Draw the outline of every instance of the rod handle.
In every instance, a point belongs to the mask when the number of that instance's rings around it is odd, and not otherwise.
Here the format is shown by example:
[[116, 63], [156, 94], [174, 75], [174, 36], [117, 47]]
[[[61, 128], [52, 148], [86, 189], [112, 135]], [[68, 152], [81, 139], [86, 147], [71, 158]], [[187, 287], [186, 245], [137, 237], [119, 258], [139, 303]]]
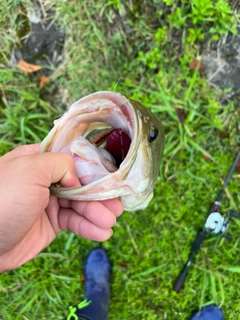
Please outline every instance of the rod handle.
[[176, 292], [180, 292], [180, 291], [182, 288], [186, 278], [191, 262], [189, 261], [184, 267], [180, 274], [176, 280], [175, 285], [174, 283], [173, 290]]

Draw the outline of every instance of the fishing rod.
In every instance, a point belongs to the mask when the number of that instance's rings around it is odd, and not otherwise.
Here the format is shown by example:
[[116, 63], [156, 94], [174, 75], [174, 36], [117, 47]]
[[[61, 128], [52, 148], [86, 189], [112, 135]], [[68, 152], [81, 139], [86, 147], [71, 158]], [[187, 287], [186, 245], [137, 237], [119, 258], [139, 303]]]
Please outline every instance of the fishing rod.
[[219, 210], [221, 199], [228, 184], [231, 178], [237, 164], [240, 158], [240, 151], [239, 151], [231, 168], [218, 195], [211, 208], [207, 219], [204, 227], [197, 235], [192, 247], [192, 249], [187, 261], [187, 262], [181, 272], [177, 278], [173, 288], [174, 291], [179, 292], [182, 288], [188, 273], [189, 268], [192, 263], [194, 257], [198, 252], [200, 248], [202, 243], [208, 234], [217, 234], [221, 232], [221, 236], [222, 236], [230, 240], [233, 238], [231, 236], [225, 233], [230, 221], [230, 217], [239, 218], [240, 214], [233, 211], [229, 211], [226, 218], [225, 218], [220, 214]]

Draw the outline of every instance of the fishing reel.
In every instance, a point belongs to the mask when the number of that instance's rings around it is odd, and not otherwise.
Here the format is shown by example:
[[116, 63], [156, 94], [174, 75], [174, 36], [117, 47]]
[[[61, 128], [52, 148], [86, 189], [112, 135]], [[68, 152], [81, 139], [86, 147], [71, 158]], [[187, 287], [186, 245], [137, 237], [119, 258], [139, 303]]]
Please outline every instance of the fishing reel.
[[230, 210], [227, 215], [225, 219], [219, 211], [220, 201], [223, 195], [224, 191], [227, 186], [235, 168], [237, 164], [240, 159], [240, 151], [239, 151], [231, 168], [219, 193], [215, 201], [212, 206], [204, 227], [197, 235], [194, 242], [188, 259], [184, 267], [177, 278], [173, 288], [174, 291], [178, 292], [181, 290], [186, 278], [189, 268], [191, 265], [194, 257], [200, 249], [202, 243], [208, 234], [215, 235], [221, 232], [221, 236], [231, 240], [232, 238], [231, 236], [225, 233], [229, 225], [231, 217], [240, 218], [240, 213], [235, 212]]
[[[193, 244], [192, 249], [186, 264], [179, 275], [174, 285], [173, 290], [177, 292], [181, 290], [188, 272], [189, 268], [192, 263], [194, 257], [200, 249], [201, 245], [208, 234], [215, 235], [221, 233], [221, 236], [226, 238], [232, 240], [231, 236], [225, 233], [229, 225], [231, 217], [240, 218], [240, 214], [236, 212], [230, 210], [225, 219], [216, 209], [209, 214], [204, 227], [197, 235]], [[213, 208], [218, 209], [220, 204], [217, 200], [214, 204]]]
[[229, 235], [225, 233], [229, 225], [230, 221], [230, 217], [236, 218], [240, 218], [240, 214], [236, 212], [230, 210], [225, 218], [218, 212], [212, 212], [208, 217], [205, 224], [205, 229], [208, 234], [214, 235], [220, 233], [221, 233], [221, 236], [230, 240], [232, 240], [232, 236]]

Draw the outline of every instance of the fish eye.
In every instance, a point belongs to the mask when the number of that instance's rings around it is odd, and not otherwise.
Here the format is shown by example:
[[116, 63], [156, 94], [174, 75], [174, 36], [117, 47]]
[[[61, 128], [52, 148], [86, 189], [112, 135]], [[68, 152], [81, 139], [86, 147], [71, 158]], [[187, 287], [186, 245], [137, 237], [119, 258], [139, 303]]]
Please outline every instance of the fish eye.
[[157, 137], [159, 132], [158, 129], [154, 128], [151, 128], [149, 132], [148, 137], [149, 142], [153, 142]]

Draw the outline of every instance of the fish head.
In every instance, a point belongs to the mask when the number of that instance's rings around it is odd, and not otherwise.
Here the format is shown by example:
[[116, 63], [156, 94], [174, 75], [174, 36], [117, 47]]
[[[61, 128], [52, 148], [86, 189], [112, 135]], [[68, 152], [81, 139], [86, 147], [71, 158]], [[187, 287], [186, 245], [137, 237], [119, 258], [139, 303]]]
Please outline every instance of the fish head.
[[[110, 91], [101, 91], [86, 96], [74, 103], [62, 117], [54, 122], [54, 127], [43, 141], [39, 152], [66, 152], [73, 156], [77, 173], [82, 187], [70, 188], [51, 186], [51, 193], [57, 197], [84, 201], [103, 200], [113, 198], [120, 198], [126, 210], [133, 211], [146, 208], [153, 195], [153, 191], [159, 171], [160, 160], [162, 155], [164, 139], [163, 127], [159, 119], [149, 110], [143, 107], [140, 103], [128, 99], [119, 93]], [[116, 155], [120, 155], [122, 151], [123, 155], [121, 162], [116, 161]]]

